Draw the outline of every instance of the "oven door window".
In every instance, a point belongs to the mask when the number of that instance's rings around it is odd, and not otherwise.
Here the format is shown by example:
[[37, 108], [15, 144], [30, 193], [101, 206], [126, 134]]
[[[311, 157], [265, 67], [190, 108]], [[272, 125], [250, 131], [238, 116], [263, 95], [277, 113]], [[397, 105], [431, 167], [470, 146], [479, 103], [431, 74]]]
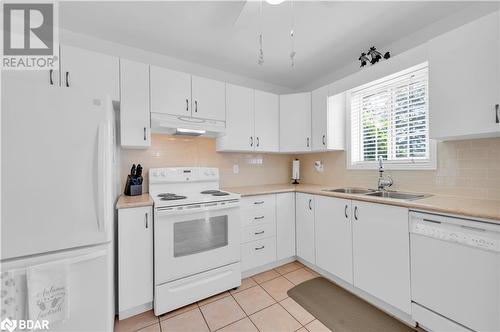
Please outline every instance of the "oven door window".
[[198, 219], [178, 222], [174, 224], [174, 257], [181, 257], [195, 254], [207, 251], [226, 246], [228, 245], [228, 218], [227, 214], [222, 216], [216, 216], [202, 219]]

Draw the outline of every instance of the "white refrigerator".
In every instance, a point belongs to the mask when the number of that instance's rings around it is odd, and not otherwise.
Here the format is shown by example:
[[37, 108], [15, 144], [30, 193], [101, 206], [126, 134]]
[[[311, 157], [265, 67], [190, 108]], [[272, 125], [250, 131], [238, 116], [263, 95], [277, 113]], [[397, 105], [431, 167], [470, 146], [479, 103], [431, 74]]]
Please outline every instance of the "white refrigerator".
[[114, 110], [109, 95], [88, 95], [80, 89], [73, 89], [63, 86], [49, 84], [48, 71], [3, 71], [2, 75], [1, 146], [1, 237], [0, 268], [2, 273], [13, 275], [17, 284], [18, 297], [8, 299], [15, 309], [2, 311], [1, 322], [9, 315], [14, 320], [28, 319], [30, 299], [26, 290], [26, 272], [34, 266], [51, 262], [64, 262], [67, 267], [65, 277], [67, 281], [68, 296], [67, 319], [49, 326], [51, 331], [112, 331], [114, 320], [114, 268], [113, 255], [115, 184], [116, 155]]

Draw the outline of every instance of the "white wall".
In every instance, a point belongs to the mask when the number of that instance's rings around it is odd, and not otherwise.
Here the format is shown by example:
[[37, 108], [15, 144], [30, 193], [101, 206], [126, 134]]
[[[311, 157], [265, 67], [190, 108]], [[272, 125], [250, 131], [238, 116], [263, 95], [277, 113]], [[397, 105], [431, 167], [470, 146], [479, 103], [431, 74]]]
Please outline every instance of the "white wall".
[[[412, 62], [409, 57], [414, 56], [420, 57], [425, 50], [422, 48], [426, 42], [435, 37], [494, 11], [499, 9], [500, 3], [494, 1], [486, 2], [476, 3], [446, 18], [429, 25], [418, 31], [388, 45], [376, 46], [383, 53], [390, 50], [391, 54], [390, 63], [399, 55], [406, 53], [403, 57], [407, 57], [404, 61]], [[380, 66], [384, 63], [384, 59], [373, 67], [369, 65], [361, 70], [360, 66], [360, 62], [356, 60], [338, 70], [329, 73], [301, 87], [298, 91], [310, 91], [333, 82], [337, 84], [339, 80], [346, 78], [352, 74], [357, 75], [362, 72], [375, 70], [375, 72], [380, 69], [376, 68]], [[414, 62], [414, 65], [426, 60], [421, 58]], [[367, 76], [374, 75], [376, 73], [371, 73]], [[356, 78], [354, 75], [349, 81]], [[347, 88], [355, 87], [355, 85]]]
[[102, 53], [137, 61], [156, 65], [197, 75], [251, 88], [257, 89], [279, 94], [294, 92], [289, 88], [280, 86], [230, 73], [202, 65], [163, 55], [158, 53], [150, 52], [105, 40], [63, 29], [59, 29], [59, 35], [60, 43], [91, 50]]

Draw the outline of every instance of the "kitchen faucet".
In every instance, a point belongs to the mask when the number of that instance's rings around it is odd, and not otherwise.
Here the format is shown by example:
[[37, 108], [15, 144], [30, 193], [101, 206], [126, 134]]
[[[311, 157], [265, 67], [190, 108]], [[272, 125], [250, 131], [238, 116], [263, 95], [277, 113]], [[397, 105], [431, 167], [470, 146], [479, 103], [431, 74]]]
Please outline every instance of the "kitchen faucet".
[[384, 178], [383, 173], [384, 173], [383, 164], [383, 158], [381, 155], [379, 158], [379, 171], [378, 186], [378, 190], [382, 190], [382, 191], [386, 189], [386, 187], [389, 187], [393, 185], [393, 179], [389, 176], [386, 177], [388, 178]]

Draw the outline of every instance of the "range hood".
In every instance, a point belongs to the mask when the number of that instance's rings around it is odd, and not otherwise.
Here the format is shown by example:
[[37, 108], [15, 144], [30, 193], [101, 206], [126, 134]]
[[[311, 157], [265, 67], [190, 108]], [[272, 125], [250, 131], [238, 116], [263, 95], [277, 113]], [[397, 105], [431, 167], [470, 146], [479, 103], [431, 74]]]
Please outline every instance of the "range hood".
[[225, 121], [211, 120], [192, 117], [180, 116], [151, 112], [151, 131], [154, 133], [160, 133], [187, 136], [195, 136], [218, 137], [225, 135]]

